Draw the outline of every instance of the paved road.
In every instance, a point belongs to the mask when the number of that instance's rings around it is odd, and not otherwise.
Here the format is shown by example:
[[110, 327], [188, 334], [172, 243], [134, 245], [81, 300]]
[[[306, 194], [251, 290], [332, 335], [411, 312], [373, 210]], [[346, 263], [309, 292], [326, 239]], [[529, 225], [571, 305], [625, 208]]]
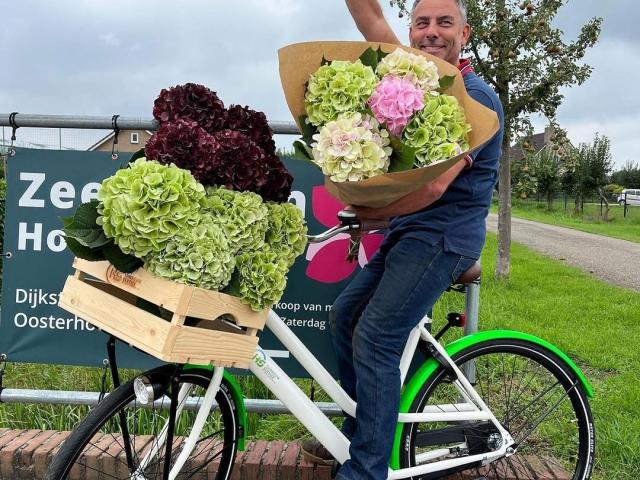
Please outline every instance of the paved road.
[[[570, 229], [516, 218], [512, 218], [512, 241], [525, 245], [550, 257], [562, 260], [612, 284], [640, 291], [640, 243], [636, 243]], [[487, 226], [490, 231], [497, 232], [497, 214], [490, 214], [487, 220]]]

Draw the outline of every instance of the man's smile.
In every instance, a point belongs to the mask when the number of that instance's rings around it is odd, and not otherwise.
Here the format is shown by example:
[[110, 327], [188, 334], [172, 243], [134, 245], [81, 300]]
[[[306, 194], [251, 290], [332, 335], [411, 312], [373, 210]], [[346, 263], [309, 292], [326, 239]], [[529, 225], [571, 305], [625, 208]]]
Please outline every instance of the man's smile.
[[431, 54], [438, 53], [445, 49], [445, 45], [420, 45], [420, 49], [426, 52]]

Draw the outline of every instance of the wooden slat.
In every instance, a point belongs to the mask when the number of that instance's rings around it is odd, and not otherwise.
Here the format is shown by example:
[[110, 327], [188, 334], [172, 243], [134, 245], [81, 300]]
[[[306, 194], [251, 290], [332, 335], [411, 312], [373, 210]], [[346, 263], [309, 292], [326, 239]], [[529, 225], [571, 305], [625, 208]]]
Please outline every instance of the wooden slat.
[[[158, 278], [141, 269], [129, 275], [122, 274], [107, 262], [91, 262], [75, 259], [76, 276], [69, 276], [59, 301], [61, 307], [83, 318], [93, 325], [150, 354], [165, 361], [184, 363], [210, 363], [221, 366], [248, 368], [259, 339], [254, 335], [264, 327], [269, 310], [255, 312], [235, 297]], [[137, 298], [142, 298], [175, 312], [174, 321], [169, 322], [135, 306]], [[221, 323], [211, 321], [222, 315], [229, 315], [237, 319], [237, 324], [247, 328], [247, 333], [215, 330]], [[184, 315], [204, 319], [198, 327], [184, 326]]]
[[248, 305], [242, 304], [239, 298], [224, 294], [219, 292], [211, 291], [199, 288], [194, 288], [192, 297], [187, 310], [187, 315], [199, 318], [212, 320], [224, 314], [229, 314], [236, 320], [236, 324], [243, 327], [255, 328], [261, 330], [264, 328], [269, 310], [267, 309], [260, 312], [255, 312]]
[[124, 301], [83, 282], [69, 275], [58, 302], [60, 307], [83, 318], [90, 323], [115, 336], [122, 340], [150, 353], [161, 352], [171, 324]]
[[244, 364], [244, 368], [248, 365], [255, 352], [259, 338], [250, 336], [182, 326], [176, 338], [171, 353], [172, 355], [189, 357], [189, 362], [198, 363], [203, 360], [208, 362], [214, 360], [218, 362]]
[[138, 297], [130, 293], [123, 290], [118, 287], [102, 281], [90, 278], [83, 279], [79, 279], [84, 283], [94, 287], [110, 295], [118, 298], [134, 306]]
[[114, 285], [123, 290], [176, 313], [185, 314], [178, 309], [183, 291], [191, 287], [157, 277], [141, 268], [130, 274], [124, 274], [116, 269], [108, 261], [92, 262], [76, 258], [73, 264], [74, 268], [103, 281]]

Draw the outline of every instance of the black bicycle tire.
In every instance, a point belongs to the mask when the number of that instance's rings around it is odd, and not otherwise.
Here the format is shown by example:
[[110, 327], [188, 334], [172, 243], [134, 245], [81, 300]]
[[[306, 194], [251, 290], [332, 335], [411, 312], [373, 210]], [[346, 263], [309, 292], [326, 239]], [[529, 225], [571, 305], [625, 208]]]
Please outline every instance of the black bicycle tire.
[[[123, 384], [111, 393], [88, 414], [82, 422], [75, 427], [49, 465], [45, 474], [45, 480], [64, 480], [86, 446], [103, 425], [118, 414], [135, 396], [133, 384], [135, 378]], [[232, 395], [224, 380], [216, 396], [216, 401], [224, 422], [224, 445], [216, 480], [227, 480], [231, 475], [235, 457], [237, 450], [239, 430], [238, 418]], [[212, 372], [206, 369], [191, 369], [179, 371], [179, 383], [193, 383], [206, 388], [211, 380]], [[165, 381], [169, 383], [176, 365], [165, 365], [141, 374], [147, 376], [166, 375]]]
[[[580, 415], [576, 414], [579, 423], [580, 439], [580, 450], [578, 463], [573, 480], [588, 480], [592, 476], [595, 454], [595, 439], [593, 418], [586, 391], [574, 371], [561, 359], [554, 353], [540, 345], [528, 341], [508, 338], [488, 340], [469, 346], [451, 357], [458, 365], [487, 353], [505, 351], [521, 353], [526, 351], [528, 358], [534, 360], [543, 359], [543, 366], [548, 369], [552, 368], [557, 370], [562, 376], [564, 386], [577, 384], [577, 388], [572, 390], [571, 401], [575, 412], [577, 403], [581, 410]], [[412, 404], [409, 411], [414, 412], [418, 411], [427, 399], [429, 395], [445, 377], [447, 373], [444, 368], [440, 368], [425, 381], [421, 387]], [[414, 466], [413, 453], [414, 445], [411, 438], [411, 433], [414, 424], [407, 423], [402, 430], [400, 445], [409, 447], [400, 449], [400, 468]]]

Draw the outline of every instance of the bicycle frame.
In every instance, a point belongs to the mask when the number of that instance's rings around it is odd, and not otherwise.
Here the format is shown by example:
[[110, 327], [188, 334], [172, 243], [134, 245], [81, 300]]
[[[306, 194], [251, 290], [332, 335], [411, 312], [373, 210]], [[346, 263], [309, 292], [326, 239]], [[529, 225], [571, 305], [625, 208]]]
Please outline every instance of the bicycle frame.
[[[502, 437], [501, 446], [496, 450], [480, 454], [434, 461], [451, 453], [453, 448], [436, 449], [420, 454], [415, 461], [430, 463], [394, 470], [390, 468], [387, 479], [394, 480], [432, 473], [478, 463], [484, 465], [513, 454], [514, 440], [502, 426], [446, 351], [424, 326], [431, 323], [431, 319], [426, 315], [411, 332], [402, 355], [400, 364], [401, 384], [404, 384], [410, 365], [420, 339], [428, 342], [449, 365], [457, 378], [452, 383], [458, 391], [463, 404], [433, 405], [418, 413], [398, 413], [398, 423], [409, 423], [490, 421]], [[349, 458], [349, 441], [339, 430], [259, 345], [249, 369], [288, 409], [308, 430], [341, 464]], [[269, 311], [266, 325], [300, 364], [342, 410], [349, 415], [356, 417], [356, 404], [302, 342], [275, 312]], [[223, 374], [223, 368], [217, 367], [197, 414], [197, 419], [176, 462], [167, 476], [171, 480], [177, 476], [185, 460], [191, 453], [204, 426], [206, 417], [211, 408]], [[142, 473], [153, 454], [163, 448], [165, 443], [167, 424], [161, 433], [154, 450], [146, 455], [132, 478], [143, 479]], [[191, 386], [184, 384], [178, 395], [179, 405], [189, 393]], [[467, 445], [459, 443], [458, 448], [464, 449]], [[175, 416], [180, 417], [181, 407]]]
[[[458, 422], [487, 420], [493, 424], [502, 437], [501, 447], [494, 451], [481, 454], [443, 460], [413, 467], [389, 471], [388, 479], [397, 479], [437, 472], [478, 462], [484, 465], [513, 453], [511, 447], [515, 442], [499, 422], [463, 374], [424, 325], [431, 324], [431, 319], [426, 315], [411, 332], [401, 358], [401, 382], [404, 382], [420, 338], [430, 343], [452, 368], [458, 378], [453, 382], [464, 402], [456, 405], [436, 406], [419, 413], [400, 413], [398, 419], [399, 423], [432, 422]], [[323, 444], [341, 464], [349, 458], [349, 441], [259, 345], [249, 368], [308, 430], [319, 441]], [[276, 313], [271, 310], [266, 325], [300, 364], [344, 412], [355, 418], [356, 404], [346, 393], [322, 365]], [[449, 449], [439, 449], [420, 455], [419, 461], [434, 460], [450, 453]]]

